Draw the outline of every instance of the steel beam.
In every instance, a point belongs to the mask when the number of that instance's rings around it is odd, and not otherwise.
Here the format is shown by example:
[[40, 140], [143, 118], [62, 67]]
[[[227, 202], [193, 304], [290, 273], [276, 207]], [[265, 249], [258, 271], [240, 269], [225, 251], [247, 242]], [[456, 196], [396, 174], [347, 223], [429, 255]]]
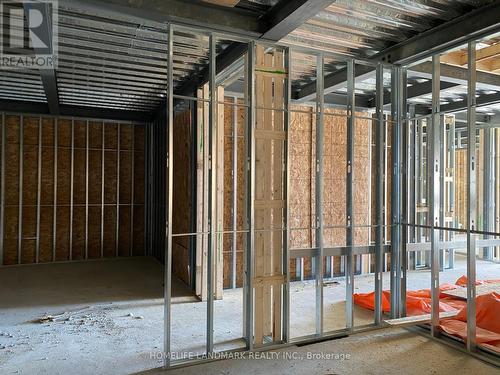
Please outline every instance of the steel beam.
[[[65, 105], [59, 105], [59, 116], [70, 116], [76, 118], [83, 118], [87, 119], [91, 118], [128, 121], [143, 122], [148, 122], [152, 120], [151, 112], [131, 111], [81, 106]], [[49, 106], [46, 103], [8, 100], [0, 100], [0, 111], [30, 114], [50, 114]]]
[[[47, 102], [49, 109], [51, 115], [59, 115], [59, 99], [56, 74], [54, 67], [50, 68], [41, 68], [39, 71]], [[52, 14], [51, 3], [40, 3], [43, 10], [39, 7], [35, 8], [42, 13], [42, 17], [46, 21], [37, 29], [38, 33], [43, 32], [44, 36], [41, 40], [50, 41], [48, 45], [52, 46], [53, 29], [52, 22]], [[33, 3], [25, 2], [23, 5], [26, 15], [33, 7]], [[31, 40], [35, 54], [38, 55], [42, 53], [35, 42]], [[31, 39], [34, 34], [30, 32], [29, 34]]]
[[138, 2], [133, 2], [126, 0], [86, 0], [85, 2], [77, 0], [59, 0], [60, 7], [78, 11], [86, 11], [94, 14], [106, 16], [115, 19], [127, 20], [136, 22], [140, 25], [147, 23], [159, 27], [164, 27], [165, 23], [174, 22], [181, 25], [200, 26], [209, 30], [224, 32], [230, 32], [241, 35], [257, 37], [261, 35], [263, 31], [257, 15], [253, 13], [225, 7], [216, 7], [195, 2], [176, 0], [146, 0]]
[[270, 10], [261, 20], [262, 29], [267, 29], [260, 38], [272, 41], [279, 41], [314, 16], [334, 2], [336, 0], [281, 0], [274, 6]]

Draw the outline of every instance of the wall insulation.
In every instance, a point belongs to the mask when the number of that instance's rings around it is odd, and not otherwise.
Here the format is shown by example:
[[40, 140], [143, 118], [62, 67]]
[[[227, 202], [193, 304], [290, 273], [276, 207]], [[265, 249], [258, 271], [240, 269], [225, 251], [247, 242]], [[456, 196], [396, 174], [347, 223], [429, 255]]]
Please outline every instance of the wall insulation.
[[4, 156], [4, 226], [2, 248], [4, 265], [37, 263], [137, 255], [144, 255], [144, 126], [128, 123], [106, 122], [92, 120], [7, 114], [2, 114], [2, 134], [6, 138], [1, 143], [5, 145]]

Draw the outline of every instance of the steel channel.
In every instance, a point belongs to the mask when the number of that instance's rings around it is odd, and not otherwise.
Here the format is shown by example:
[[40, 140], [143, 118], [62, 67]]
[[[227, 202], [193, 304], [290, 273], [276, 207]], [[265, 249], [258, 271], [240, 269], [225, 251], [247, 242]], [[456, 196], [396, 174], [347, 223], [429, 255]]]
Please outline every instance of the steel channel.
[[237, 108], [238, 98], [234, 97], [233, 102], [234, 106], [232, 112], [233, 137], [232, 144], [233, 148], [232, 157], [232, 173], [233, 181], [232, 188], [233, 188], [232, 195], [232, 226], [233, 230], [232, 239], [232, 244], [231, 285], [234, 290], [237, 286], [237, 232], [237, 223], [238, 177], [238, 106]]
[[468, 43], [468, 66], [467, 75], [468, 83], [467, 106], [467, 122], [468, 126], [467, 131], [468, 144], [467, 153], [468, 164], [467, 187], [467, 247], [467, 341], [466, 345], [468, 351], [476, 351], [476, 288], [475, 284], [476, 278], [476, 235], [470, 232], [476, 229], [477, 205], [476, 158], [476, 79], [477, 74], [476, 69], [476, 42], [472, 41]]
[[430, 154], [429, 165], [430, 169], [429, 198], [429, 215], [431, 227], [431, 313], [431, 335], [435, 337], [439, 335], [439, 282], [440, 260], [440, 251], [439, 247], [440, 237], [440, 231], [434, 227], [441, 226], [441, 172], [442, 166], [441, 154], [442, 118], [440, 114], [440, 56], [435, 54], [432, 58], [432, 105], [431, 128], [430, 135], [427, 142], [430, 149]]
[[24, 123], [24, 117], [22, 114], [20, 118], [19, 135], [19, 170], [18, 197], [19, 195], [18, 204], [18, 228], [17, 261], [18, 265], [22, 263], [22, 250], [23, 228], [23, 184], [24, 176], [23, 178], [24, 160]]
[[315, 197], [316, 233], [315, 238], [316, 242], [316, 246], [319, 250], [316, 258], [317, 260], [315, 264], [316, 282], [316, 334], [321, 336], [323, 332], [323, 175], [324, 135], [324, 77], [323, 54], [319, 53], [317, 57], [316, 76], [317, 91], [316, 116], [316, 158]]
[[354, 60], [350, 59], [347, 64], [347, 142], [346, 153], [347, 157], [346, 174], [346, 220], [347, 224], [346, 233], [346, 245], [351, 248], [346, 258], [345, 278], [346, 276], [346, 326], [350, 331], [354, 327], [353, 304], [354, 282], [354, 264], [352, 251], [353, 241], [353, 227], [354, 223], [353, 216], [353, 206], [354, 154], [355, 118], [354, 119], [355, 101], [355, 67]]
[[375, 122], [376, 128], [375, 140], [376, 144], [376, 225], [377, 223], [375, 240], [376, 244], [375, 259], [375, 303], [374, 320], [376, 325], [382, 324], [382, 285], [384, 254], [384, 219], [385, 215], [384, 202], [385, 159], [385, 135], [386, 131], [383, 111], [384, 97], [383, 64], [378, 64], [376, 70], [376, 118]]
[[[40, 232], [41, 210], [41, 182], [42, 160], [42, 119], [43, 118], [39, 117], [38, 132], [38, 144], [37, 167], [37, 198], [36, 225], [36, 257], [35, 262], [39, 264], [40, 254]], [[1, 257], [0, 262], [1, 264]]]
[[168, 170], [168, 188], [167, 208], [167, 221], [166, 219], [167, 235], [164, 265], [165, 266], [164, 277], [164, 347], [165, 359], [164, 363], [165, 367], [170, 367], [171, 339], [171, 300], [172, 256], [172, 222], [173, 188], [173, 133], [174, 121], [173, 110], [174, 110], [173, 101], [173, 25], [169, 23], [168, 38], [168, 94], [167, 98], [168, 134], [167, 166]]

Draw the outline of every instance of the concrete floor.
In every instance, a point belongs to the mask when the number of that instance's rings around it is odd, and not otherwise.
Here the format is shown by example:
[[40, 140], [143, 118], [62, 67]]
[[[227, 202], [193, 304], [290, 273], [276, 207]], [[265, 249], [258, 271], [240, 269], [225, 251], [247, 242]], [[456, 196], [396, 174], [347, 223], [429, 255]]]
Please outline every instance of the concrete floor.
[[[14, 267], [0, 269], [0, 373], [94, 374], [131, 373], [157, 368], [163, 363], [153, 355], [163, 350], [163, 277], [162, 266], [152, 258], [145, 257]], [[207, 327], [200, 323], [206, 320], [206, 303], [198, 302], [181, 282], [173, 280], [172, 321], [172, 351], [203, 352]], [[224, 299], [214, 303], [214, 341], [216, 350], [243, 347], [243, 297], [241, 289], [224, 291]], [[291, 284], [291, 328], [293, 338], [314, 333], [315, 290], [313, 282], [296, 282]], [[340, 278], [324, 286], [325, 331], [345, 328], [345, 281]], [[415, 345], [425, 345], [430, 356], [432, 347], [441, 348], [437, 343], [426, 343], [418, 336], [400, 333], [388, 333], [391, 345], [407, 345], [403, 348], [408, 355]], [[500, 265], [478, 261], [478, 278], [500, 278]], [[426, 288], [430, 283], [429, 271], [416, 271], [409, 276], [410, 288]], [[373, 275], [356, 277], [355, 292], [373, 292]], [[457, 269], [442, 272], [442, 280], [453, 282], [465, 272], [463, 261], [457, 258]], [[362, 325], [372, 322], [374, 312], [355, 308], [355, 325]], [[379, 330], [372, 339], [392, 354], [390, 345], [386, 347]], [[301, 366], [293, 362], [276, 365], [276, 369], [297, 368], [299, 374]], [[52, 315], [56, 320], [41, 323], [34, 320], [46, 314]], [[338, 365], [330, 364], [321, 371], [339, 372]], [[357, 336], [346, 340], [348, 348], [352, 339], [362, 343], [369, 338]], [[461, 357], [467, 363], [479, 363], [471, 358]], [[454, 352], [449, 352], [450, 363], [455, 363]], [[389, 286], [388, 275], [384, 275], [384, 288]], [[350, 366], [362, 366], [359, 362], [349, 361]], [[356, 349], [358, 354], [363, 358], [362, 349]], [[398, 337], [403, 338], [403, 344], [399, 344]]]

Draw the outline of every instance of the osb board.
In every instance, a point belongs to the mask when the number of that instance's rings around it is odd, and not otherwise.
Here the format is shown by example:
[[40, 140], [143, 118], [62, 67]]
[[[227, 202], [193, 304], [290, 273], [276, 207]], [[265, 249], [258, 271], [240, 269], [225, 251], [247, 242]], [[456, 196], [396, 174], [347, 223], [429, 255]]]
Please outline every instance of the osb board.
[[104, 139], [105, 149], [108, 149], [117, 150], [118, 146], [118, 138], [119, 124], [115, 123], [104, 123]]
[[17, 206], [6, 206], [4, 213], [5, 217], [4, 230], [4, 246], [3, 263], [6, 265], [16, 264], [18, 261], [18, 253], [17, 249], [18, 245], [18, 222], [19, 218]]
[[[176, 115], [174, 119], [174, 139], [173, 156], [174, 160], [173, 173], [173, 213], [173, 234], [190, 233], [191, 190], [190, 152], [191, 146], [191, 112], [188, 110]], [[188, 256], [188, 251], [189, 237], [173, 237], [172, 260], [172, 267], [173, 273], [186, 283], [189, 283]]]
[[134, 172], [133, 176], [134, 180], [134, 204], [144, 204], [145, 192], [145, 171], [144, 167], [145, 159], [144, 150], [137, 149], [134, 153]]
[[132, 153], [129, 151], [121, 151], [119, 156], [120, 158], [120, 163], [119, 180], [120, 184], [119, 189], [119, 199], [121, 204], [131, 204], [132, 182]]
[[114, 257], [116, 253], [116, 207], [114, 206], [106, 205], [104, 208], [104, 232], [103, 234], [104, 238], [103, 247], [103, 251], [104, 257]]
[[22, 213], [22, 236], [23, 240], [26, 239], [34, 239], [36, 236], [37, 219], [36, 212], [36, 207], [23, 206]]
[[120, 206], [119, 215], [119, 237], [118, 235], [119, 240], [118, 244], [119, 256], [130, 256], [131, 240], [131, 210], [130, 206]]
[[23, 205], [37, 205], [37, 192], [38, 170], [38, 146], [27, 145], [23, 147]]
[[101, 162], [102, 158], [101, 151], [97, 150], [89, 150], [89, 185], [88, 198], [89, 204], [101, 204], [101, 187], [102, 179]]
[[95, 206], [90, 206], [88, 210], [89, 217], [88, 222], [88, 258], [92, 259], [101, 257], [101, 242], [100, 238], [101, 232], [101, 207]]
[[23, 142], [24, 146], [38, 146], [38, 139], [39, 119], [31, 117], [23, 117]]
[[5, 166], [5, 205], [17, 205], [19, 201], [19, 163], [20, 159], [19, 154], [19, 145], [7, 143], [6, 145], [5, 154], [6, 161]]
[[85, 121], [79, 120], [75, 120], [74, 123], [74, 147], [77, 148], [86, 148], [86, 134], [87, 126]]
[[134, 125], [134, 149], [137, 150], [144, 150], [145, 135], [145, 131], [144, 126], [140, 125], [136, 125], [135, 127]]
[[115, 203], [117, 202], [117, 177], [118, 170], [117, 159], [117, 151], [105, 151], [104, 154], [104, 201], [106, 204]]
[[55, 120], [52, 118], [43, 118], [42, 121], [42, 146], [53, 146], [54, 144], [54, 126]]
[[36, 243], [35, 239], [29, 238], [23, 238], [22, 242], [21, 259], [21, 264], [27, 264], [34, 263], [36, 259]]
[[67, 119], [59, 119], [57, 122], [57, 137], [58, 147], [70, 147], [71, 145], [71, 130], [72, 124], [71, 120]]
[[[244, 135], [246, 112], [244, 107], [229, 105], [224, 105], [224, 222], [223, 229], [229, 231], [233, 231], [233, 183], [234, 179], [233, 174], [233, 119], [235, 109], [237, 114], [236, 118], [237, 122], [236, 133], [239, 138], [237, 140], [237, 167], [236, 171], [237, 185], [237, 195], [236, 230], [243, 230], [245, 202], [245, 171], [244, 166], [246, 151], [245, 146]], [[227, 288], [231, 286], [233, 239], [233, 233], [223, 235], [223, 287]], [[237, 287], [243, 286], [243, 256], [245, 249], [245, 240], [243, 235], [236, 234], [236, 247]], [[232, 101], [232, 98], [226, 97], [225, 102]]]
[[133, 229], [133, 256], [141, 255], [141, 256], [145, 254], [144, 233], [144, 207], [145, 206], [141, 205], [134, 206]]
[[41, 186], [41, 194], [40, 201], [42, 205], [50, 205], [54, 204], [54, 152], [53, 148], [42, 147], [42, 155]]
[[56, 237], [56, 254], [55, 261], [62, 261], [69, 260], [70, 250], [69, 245], [70, 239], [69, 234], [70, 208], [67, 206], [57, 206]]
[[85, 258], [85, 227], [86, 223], [85, 214], [85, 206], [75, 206], [73, 209], [73, 225], [72, 258], [74, 260], [79, 260]]
[[6, 143], [11, 144], [19, 144], [20, 134], [20, 118], [19, 116], [11, 115], [7, 115], [5, 116], [6, 138]]
[[120, 150], [132, 150], [133, 138], [133, 128], [134, 126], [130, 124], [120, 124]]
[[75, 205], [85, 204], [86, 200], [86, 150], [76, 149], [74, 151], [74, 175], [73, 179], [74, 183], [73, 188], [73, 201]]
[[40, 245], [39, 262], [51, 262], [53, 253], [53, 214], [54, 212], [53, 207], [41, 207], [40, 224]]
[[102, 147], [102, 139], [103, 135], [102, 133], [102, 129], [103, 123], [99, 122], [90, 121], [88, 127], [89, 125], [89, 148], [101, 149]]
[[71, 151], [67, 148], [58, 147], [57, 153], [57, 205], [66, 205], [70, 203], [71, 183]]
[[[21, 256], [20, 263], [32, 263], [36, 261], [36, 244], [37, 222], [36, 206], [38, 202], [37, 186], [38, 187], [39, 124], [41, 124], [41, 142], [40, 221], [39, 262], [51, 262], [54, 243], [53, 229], [54, 209], [56, 210], [56, 261], [72, 259], [83, 259], [85, 255], [85, 230], [86, 224], [85, 209], [87, 121], [23, 116], [23, 152], [23, 194]], [[18, 264], [18, 235], [19, 193], [20, 129], [21, 116], [5, 115], [6, 135], [6, 187], [5, 192], [6, 212], [3, 264]], [[89, 136], [89, 245], [89, 257], [101, 257], [100, 241], [101, 229], [101, 169], [102, 123], [90, 121], [88, 126]], [[144, 129], [142, 125], [137, 131], [125, 123], [122, 141], [126, 150], [132, 148], [132, 131], [138, 140], [134, 145], [137, 149], [134, 168], [138, 173], [134, 178], [136, 203], [143, 204], [144, 186]], [[121, 175], [125, 182], [121, 190], [125, 203], [130, 203], [131, 186], [132, 152], [123, 152], [122, 163], [124, 167]], [[136, 214], [134, 231], [139, 254], [144, 254], [144, 207], [137, 204], [135, 208]], [[73, 230], [72, 249], [69, 248], [71, 179], [71, 163], [72, 125], [74, 130], [74, 143]], [[126, 207], [120, 221], [120, 227], [130, 237], [131, 225], [130, 207]], [[55, 142], [56, 128], [57, 132], [57, 202], [54, 202], [54, 162], [56, 157]], [[113, 222], [109, 221], [110, 230], [116, 231], [116, 215]], [[116, 176], [110, 185], [116, 197]], [[112, 130], [107, 132], [111, 138], [119, 134]], [[130, 254], [130, 239], [126, 240], [127, 253]], [[117, 143], [110, 142], [108, 146], [117, 148]], [[112, 172], [107, 175], [113, 177]]]

